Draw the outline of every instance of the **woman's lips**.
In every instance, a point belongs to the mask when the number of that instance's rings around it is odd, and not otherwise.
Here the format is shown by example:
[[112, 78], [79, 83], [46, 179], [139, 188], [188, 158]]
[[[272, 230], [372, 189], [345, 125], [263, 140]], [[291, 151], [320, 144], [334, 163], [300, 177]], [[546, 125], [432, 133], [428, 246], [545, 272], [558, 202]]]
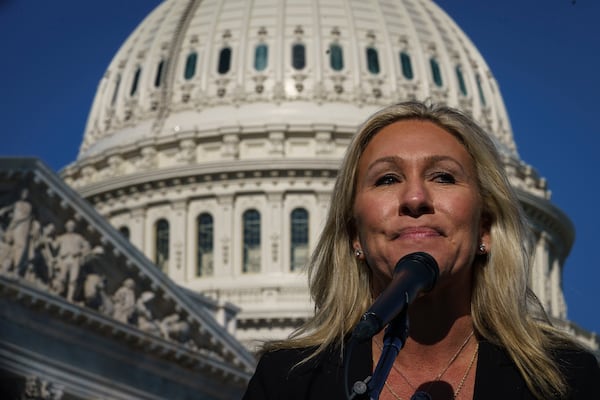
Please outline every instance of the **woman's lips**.
[[402, 239], [413, 238], [420, 238], [433, 237], [442, 236], [441, 232], [437, 229], [432, 227], [408, 227], [404, 228], [397, 232], [395, 236]]

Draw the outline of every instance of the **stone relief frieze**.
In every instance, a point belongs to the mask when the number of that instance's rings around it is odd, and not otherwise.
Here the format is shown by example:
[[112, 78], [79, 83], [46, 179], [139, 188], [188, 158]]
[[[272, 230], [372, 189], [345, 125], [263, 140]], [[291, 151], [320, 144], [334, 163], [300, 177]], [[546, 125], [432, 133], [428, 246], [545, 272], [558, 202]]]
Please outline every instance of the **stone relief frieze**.
[[[44, 207], [40, 201], [39, 188], [34, 195], [28, 186], [2, 193], [0, 190], [0, 276], [11, 279], [63, 298], [70, 303], [91, 309], [122, 323], [132, 325], [145, 332], [185, 346], [191, 349], [199, 349], [192, 337], [190, 324], [185, 317], [165, 306], [164, 301], [159, 301], [148, 283], [140, 284], [129, 267], [132, 276], [114, 268], [116, 253], [107, 242], [97, 235], [88, 234], [94, 229], [87, 227], [81, 217], [61, 218], [54, 213], [54, 209]], [[56, 214], [66, 213], [62, 207]]]

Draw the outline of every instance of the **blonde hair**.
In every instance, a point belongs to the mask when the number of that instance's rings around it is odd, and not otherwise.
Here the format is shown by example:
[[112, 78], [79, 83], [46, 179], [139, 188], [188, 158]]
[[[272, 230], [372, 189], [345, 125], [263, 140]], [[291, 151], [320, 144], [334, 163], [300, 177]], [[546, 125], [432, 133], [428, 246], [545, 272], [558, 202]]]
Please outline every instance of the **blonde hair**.
[[458, 111], [444, 106], [429, 106], [419, 102], [407, 102], [390, 106], [374, 114], [361, 127], [348, 148], [332, 192], [331, 205], [319, 243], [313, 253], [308, 270], [310, 292], [315, 304], [315, 315], [286, 341], [271, 343], [265, 349], [307, 347], [316, 348], [311, 357], [334, 345], [342, 347], [344, 340], [372, 302], [369, 270], [353, 256], [352, 240], [354, 232], [353, 211], [358, 160], [371, 139], [384, 127], [400, 120], [416, 119], [430, 121], [457, 137], [474, 160], [485, 217], [489, 219], [492, 250], [474, 269], [474, 282], [471, 302], [472, 318], [477, 334], [490, 342], [505, 348], [516, 365], [531, 391], [540, 399], [567, 395], [566, 384], [551, 353], [552, 349], [573, 343], [548, 322], [541, 306], [528, 287], [530, 258], [529, 231], [526, 226], [524, 214], [516, 195], [510, 185], [495, 145], [487, 134], [470, 118]]

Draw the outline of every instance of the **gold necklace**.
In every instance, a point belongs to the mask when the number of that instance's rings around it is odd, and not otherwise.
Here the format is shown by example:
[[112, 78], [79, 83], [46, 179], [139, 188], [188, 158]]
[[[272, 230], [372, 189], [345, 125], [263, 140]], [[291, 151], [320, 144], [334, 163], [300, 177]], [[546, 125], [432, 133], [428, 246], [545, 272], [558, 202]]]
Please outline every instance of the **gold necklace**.
[[[476, 348], [474, 352], [468, 367], [460, 381], [453, 395], [453, 399], [457, 398], [464, 385], [469, 374], [474, 364], [474, 362], [478, 353], [479, 343], [477, 343]], [[411, 396], [410, 400], [430, 400], [432, 399], [430, 394], [426, 392], [422, 391], [417, 391]], [[384, 385], [393, 396], [398, 400], [403, 400], [391, 387], [386, 381]], [[407, 381], [407, 382], [414, 390], [414, 387]], [[404, 377], [405, 381], [407, 379]]]
[[[402, 377], [415, 393], [411, 398], [411, 400], [431, 400], [431, 397], [427, 391], [418, 390], [418, 388], [414, 386], [402, 372], [401, 370], [397, 368], [395, 364], [392, 365], [393, 369]], [[466, 346], [474, 333], [473, 329], [471, 331], [464, 341], [451, 358], [445, 367], [435, 378], [432, 382], [439, 381]], [[456, 397], [462, 388], [467, 375], [471, 368], [478, 351], [478, 343], [469, 367], [459, 384], [457, 391], [454, 394], [454, 398]], [[385, 385], [390, 392], [395, 398], [400, 400], [400, 398], [385, 381]], [[382, 351], [382, 348], [378, 342], [375, 342], [376, 346]], [[431, 384], [431, 383], [427, 386], [427, 390]]]

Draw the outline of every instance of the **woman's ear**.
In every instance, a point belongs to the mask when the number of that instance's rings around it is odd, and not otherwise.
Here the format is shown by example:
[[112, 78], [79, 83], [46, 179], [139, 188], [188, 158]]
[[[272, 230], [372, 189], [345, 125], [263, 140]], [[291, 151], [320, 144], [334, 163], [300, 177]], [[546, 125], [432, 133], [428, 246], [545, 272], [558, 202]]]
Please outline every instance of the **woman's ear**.
[[361, 261], [365, 259], [364, 249], [361, 243], [360, 238], [355, 224], [355, 220], [353, 217], [351, 221], [347, 226], [348, 236], [351, 240], [350, 239], [350, 243], [353, 254], [355, 258]]
[[353, 250], [354, 256], [359, 260], [364, 260], [364, 250], [362, 246], [358, 235], [355, 229], [351, 229], [350, 233], [350, 237], [352, 238], [351, 242], [351, 246]]
[[493, 218], [489, 213], [485, 212], [482, 215], [480, 222], [479, 235], [479, 240], [480, 252], [482, 252], [481, 249], [484, 248], [483, 253], [489, 253], [492, 247], [491, 238], [491, 229]]

